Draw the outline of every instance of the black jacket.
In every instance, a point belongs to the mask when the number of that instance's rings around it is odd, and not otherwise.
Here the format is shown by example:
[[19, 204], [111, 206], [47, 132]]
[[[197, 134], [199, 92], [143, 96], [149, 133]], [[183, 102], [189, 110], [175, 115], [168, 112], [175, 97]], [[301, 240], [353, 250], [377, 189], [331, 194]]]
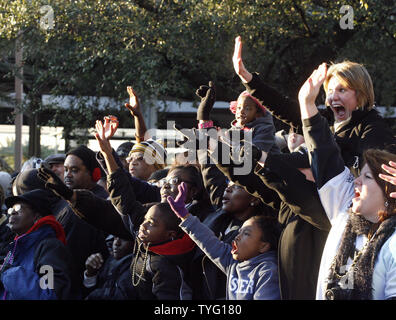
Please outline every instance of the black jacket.
[[93, 289], [85, 299], [88, 300], [133, 300], [137, 299], [137, 291], [132, 285], [130, 267], [132, 259], [132, 253], [116, 261], [111, 254], [106, 260], [96, 279], [96, 284]]
[[[143, 247], [138, 245], [139, 250], [135, 253], [136, 265], [131, 265], [132, 280], [137, 284], [136, 288], [138, 292], [138, 299], [143, 300], [192, 300], [192, 290], [189, 281], [193, 275], [189, 274], [189, 267], [196, 248], [194, 243], [186, 234], [182, 238], [155, 245], [151, 245], [147, 253], [147, 258], [145, 263], [146, 250]], [[137, 243], [141, 242], [136, 237]]]
[[278, 220], [283, 228], [278, 245], [278, 262], [281, 293], [282, 299], [314, 299], [321, 256], [330, 225], [321, 203], [314, 183], [306, 180], [304, 175], [295, 168], [288, 161], [288, 155], [280, 154], [269, 154], [266, 160], [264, 169], [258, 165], [254, 174], [237, 176], [233, 174], [232, 167], [226, 167], [218, 165], [219, 169], [233, 181], [242, 186], [250, 193], [261, 198], [266, 203], [278, 211]]
[[85, 294], [85, 289], [83, 286], [83, 273], [85, 269], [85, 261], [91, 254], [99, 252], [105, 257], [109, 256], [105, 240], [105, 235], [103, 231], [89, 224], [76, 216], [71, 208], [66, 201], [57, 199], [53, 204], [54, 214], [57, 220], [65, 230], [68, 250], [69, 249], [73, 259], [72, 270], [72, 291], [75, 299], [81, 299]]
[[[134, 189], [130, 182], [129, 173], [120, 168], [107, 177], [111, 202], [95, 197], [92, 193], [82, 190], [77, 192], [77, 199], [73, 207], [76, 214], [88, 222], [109, 233], [124, 239], [135, 239], [135, 235], [147, 211], [147, 207], [136, 200]], [[184, 237], [179, 239], [155, 246], [151, 246], [147, 254], [147, 263], [142, 277], [146, 280], [140, 282], [137, 288], [139, 299], [172, 299], [191, 298], [191, 288], [184, 280], [190, 278], [188, 267], [195, 250], [195, 245], [188, 237], [188, 241]], [[137, 281], [142, 270], [145, 252], [142, 248], [136, 252], [137, 260], [135, 276]], [[172, 249], [173, 254], [166, 254]]]
[[[346, 165], [356, 177], [359, 173], [362, 165], [363, 153], [366, 149], [373, 148], [383, 149], [387, 145], [396, 143], [394, 134], [384, 120], [374, 108], [370, 110], [363, 108], [352, 112], [352, 116], [349, 122], [343, 125], [335, 132], [333, 127], [334, 119], [332, 112], [326, 111], [328, 121], [337, 143], [340, 148], [342, 157]], [[302, 125], [299, 105], [298, 101], [289, 98], [281, 94], [263, 82], [257, 73], [254, 73], [251, 81], [244, 85], [250, 93], [263, 103], [272, 114], [295, 129], [298, 133], [302, 134]]]

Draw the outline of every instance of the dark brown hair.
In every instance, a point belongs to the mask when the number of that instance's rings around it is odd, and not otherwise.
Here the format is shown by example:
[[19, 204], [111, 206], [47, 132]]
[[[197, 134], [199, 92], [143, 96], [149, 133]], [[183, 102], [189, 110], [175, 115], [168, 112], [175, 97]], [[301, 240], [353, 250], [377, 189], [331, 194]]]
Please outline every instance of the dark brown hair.
[[387, 205], [385, 211], [381, 211], [378, 213], [381, 222], [391, 216], [396, 215], [396, 199], [390, 197], [390, 192], [396, 192], [396, 186], [392, 184], [381, 179], [379, 176], [380, 173], [387, 174], [381, 167], [382, 163], [388, 165], [389, 161], [396, 162], [396, 154], [394, 154], [384, 150], [374, 149], [368, 149], [363, 153], [364, 160], [364, 164], [367, 164], [371, 171], [375, 180], [380, 187], [383, 192], [384, 198], [384, 204], [386, 201]]

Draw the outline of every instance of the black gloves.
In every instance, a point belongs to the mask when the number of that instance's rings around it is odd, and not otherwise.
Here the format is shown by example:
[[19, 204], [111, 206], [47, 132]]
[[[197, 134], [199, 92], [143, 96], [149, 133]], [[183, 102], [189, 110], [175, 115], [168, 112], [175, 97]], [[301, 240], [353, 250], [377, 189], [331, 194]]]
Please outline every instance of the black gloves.
[[[181, 131], [182, 127], [179, 125], [175, 123], [173, 127], [176, 131], [180, 132], [183, 136], [183, 141], [176, 141], [176, 145], [179, 147], [183, 146], [188, 149], [190, 147], [195, 147], [196, 150], [198, 150], [200, 146], [204, 146], [208, 149], [209, 138], [208, 136], [204, 134], [200, 134], [199, 130], [197, 130], [193, 128], [184, 132]], [[195, 145], [191, 145], [193, 140], [195, 140]]]
[[42, 167], [38, 169], [38, 175], [37, 173], [38, 178], [45, 182], [45, 187], [53, 192], [57, 195], [66, 200], [70, 200], [72, 198], [73, 194], [73, 190], [67, 187], [61, 179], [52, 171], [46, 168]]
[[201, 99], [200, 105], [199, 105], [197, 113], [197, 120], [210, 120], [210, 113], [212, 109], [216, 99], [216, 95], [214, 83], [210, 80], [209, 85], [210, 86], [202, 85], [196, 91], [196, 95], [200, 97]]

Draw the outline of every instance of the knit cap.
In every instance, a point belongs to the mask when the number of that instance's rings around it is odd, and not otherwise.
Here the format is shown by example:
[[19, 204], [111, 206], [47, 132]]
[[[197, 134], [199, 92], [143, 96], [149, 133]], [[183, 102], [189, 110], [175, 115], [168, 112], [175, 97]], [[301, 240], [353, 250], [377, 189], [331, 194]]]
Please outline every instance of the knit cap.
[[66, 155], [66, 157], [69, 155], [74, 155], [81, 159], [86, 167], [90, 172], [93, 180], [96, 182], [101, 178], [101, 172], [99, 164], [96, 159], [96, 153], [84, 145], [81, 145], [69, 151]]
[[134, 145], [128, 156], [127, 161], [130, 161], [132, 154], [136, 152], [140, 152], [144, 154], [144, 159], [147, 164], [153, 164], [157, 170], [163, 169], [165, 167], [166, 163], [167, 152], [161, 140], [149, 139], [141, 142]]
[[118, 148], [116, 150], [116, 154], [120, 157], [126, 158], [129, 154], [129, 153], [134, 145], [133, 143], [128, 141], [129, 142], [125, 142], [118, 146]]

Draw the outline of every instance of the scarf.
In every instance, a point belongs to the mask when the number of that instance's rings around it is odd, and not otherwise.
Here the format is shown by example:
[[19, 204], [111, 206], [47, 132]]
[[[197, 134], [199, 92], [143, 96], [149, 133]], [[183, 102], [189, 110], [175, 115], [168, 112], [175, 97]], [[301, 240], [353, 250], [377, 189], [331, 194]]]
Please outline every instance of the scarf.
[[[362, 216], [351, 213], [342, 237], [338, 251], [330, 270], [328, 288], [335, 288], [340, 289], [339, 280], [338, 276], [341, 268], [346, 265], [349, 257], [353, 259], [355, 254], [355, 247], [356, 237], [363, 234], [369, 237], [370, 242], [354, 263], [353, 270], [348, 270], [353, 273], [353, 288], [349, 290], [348, 295], [343, 296], [344, 299], [364, 300], [369, 300], [373, 299], [372, 292], [372, 279], [375, 262], [379, 252], [386, 241], [394, 232], [396, 227], [396, 216], [392, 216], [379, 224], [374, 224], [366, 220]], [[369, 236], [375, 231], [372, 237]]]

